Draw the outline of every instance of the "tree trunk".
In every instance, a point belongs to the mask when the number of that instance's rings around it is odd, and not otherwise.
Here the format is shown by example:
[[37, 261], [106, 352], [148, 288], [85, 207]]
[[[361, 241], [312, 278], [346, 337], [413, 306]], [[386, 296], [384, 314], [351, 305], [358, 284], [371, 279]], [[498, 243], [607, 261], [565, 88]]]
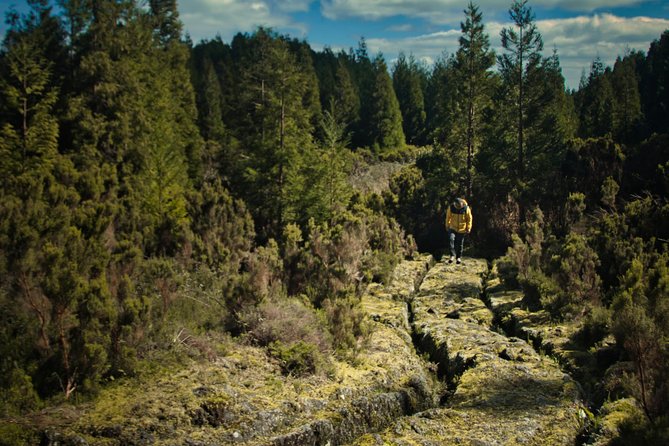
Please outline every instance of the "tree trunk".
[[518, 178], [521, 182], [524, 177], [524, 160], [523, 137], [524, 124], [523, 121], [523, 112], [524, 90], [523, 73], [524, 69], [523, 64], [523, 30], [521, 26], [520, 31], [520, 36], [519, 40], [520, 44], [519, 51], [519, 65], [518, 82], [519, 90], [518, 113]]
[[282, 84], [281, 93], [281, 101], [280, 124], [279, 159], [279, 166], [278, 185], [279, 189], [278, 218], [278, 226], [277, 230], [280, 231], [283, 226], [284, 202], [284, 168], [285, 156], [284, 152], [285, 146], [285, 86]]

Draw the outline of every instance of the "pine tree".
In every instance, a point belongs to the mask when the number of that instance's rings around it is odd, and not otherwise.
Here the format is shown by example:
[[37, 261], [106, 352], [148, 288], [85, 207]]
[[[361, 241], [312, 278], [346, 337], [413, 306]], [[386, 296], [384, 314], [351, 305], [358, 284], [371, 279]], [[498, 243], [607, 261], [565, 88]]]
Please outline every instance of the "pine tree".
[[177, 0], [149, 0], [149, 5], [151, 13], [155, 22], [155, 26], [158, 39], [163, 43], [180, 40], [181, 36], [182, 28], [177, 8]]
[[581, 125], [579, 131], [580, 137], [599, 137], [613, 132], [614, 126], [614, 111], [615, 101], [612, 87], [610, 79], [610, 71], [605, 67], [599, 58], [596, 58], [592, 64], [585, 88], [579, 91], [579, 97]]
[[482, 16], [477, 6], [470, 2], [465, 12], [465, 22], [461, 22], [461, 30], [462, 34], [459, 40], [460, 46], [456, 55], [458, 76], [462, 81], [461, 87], [458, 91], [457, 101], [462, 103], [461, 109], [465, 110], [466, 146], [467, 157], [466, 172], [466, 185], [465, 189], [467, 196], [471, 196], [473, 188], [473, 162], [479, 146], [481, 137], [480, 132], [484, 108], [489, 104], [491, 93], [491, 71], [495, 58], [494, 54], [490, 49], [489, 38], [484, 32], [484, 26], [482, 22]]
[[669, 30], [667, 30], [658, 39], [651, 43], [642, 71], [642, 81], [641, 85], [642, 99], [642, 108], [647, 124], [649, 133], [669, 133], [669, 89], [665, 87], [669, 82]]
[[546, 222], [551, 225], [554, 206], [560, 207], [563, 191], [554, 186], [560, 183], [560, 169], [568, 143], [575, 135], [577, 120], [573, 104], [565, 91], [565, 82], [561, 69], [558, 55], [555, 51], [550, 58], [543, 59], [540, 66], [528, 76], [528, 83], [534, 93], [534, 99], [527, 104], [526, 139], [526, 184], [525, 199], [537, 203], [541, 201], [546, 214]]
[[311, 218], [317, 224], [332, 223], [336, 215], [345, 209], [352, 193], [351, 187], [348, 182], [349, 166], [349, 152], [346, 146], [348, 142], [344, 124], [336, 120], [335, 106], [333, 101], [330, 111], [325, 111], [321, 124], [324, 137], [322, 147], [307, 154], [305, 169], [306, 186], [304, 192], [304, 209], [299, 213], [301, 217], [300, 223], [306, 225]]
[[[27, 216], [46, 206], [44, 202], [44, 179], [51, 176], [53, 167], [59, 157], [57, 148], [58, 124], [52, 111], [58, 96], [51, 83], [53, 74], [52, 65], [43, 54], [40, 39], [28, 30], [17, 17], [5, 42], [1, 57], [2, 63], [2, 95], [3, 113], [0, 132], [0, 169], [0, 180], [2, 199], [3, 254], [8, 257], [5, 261], [11, 270], [13, 262], [17, 262], [15, 273], [19, 270], [21, 261], [28, 251], [39, 245], [39, 230], [28, 223]], [[20, 210], [25, 206], [32, 208], [30, 214]]]
[[428, 139], [444, 147], [449, 145], [451, 130], [451, 123], [455, 120], [454, 112], [457, 112], [455, 104], [455, 92], [459, 83], [455, 72], [455, 56], [447, 57], [444, 55], [437, 60], [429, 77], [426, 91], [427, 93], [425, 99], [427, 116], [426, 121]]
[[[0, 152], [5, 161], [0, 166], [2, 181], [0, 251], [8, 254], [5, 260], [9, 281], [3, 288], [12, 290], [15, 302], [31, 314], [37, 334], [34, 345], [29, 347], [22, 358], [13, 358], [21, 365], [36, 352], [40, 360], [32, 369], [34, 381], [45, 395], [60, 388], [67, 398], [84, 382], [97, 382], [106, 369], [106, 357], [92, 353], [103, 350], [108, 346], [105, 304], [108, 296], [104, 280], [105, 252], [101, 248], [100, 233], [95, 230], [106, 224], [105, 215], [95, 215], [95, 222], [91, 222], [82, 196], [76, 188], [82, 178], [68, 157], [58, 151], [59, 126], [54, 107], [58, 97], [53, 83], [54, 71], [45, 51], [49, 51], [49, 46], [45, 45], [43, 23], [49, 28], [52, 22], [42, 14], [32, 14], [28, 18], [14, 23], [10, 38], [5, 41], [7, 69], [3, 74], [4, 95], [7, 100], [10, 119], [3, 123], [0, 135]], [[97, 306], [104, 309], [91, 318], [86, 310]]]
[[318, 81], [321, 104], [322, 108], [326, 109], [328, 105], [334, 97], [336, 88], [335, 85], [335, 75], [338, 61], [337, 57], [329, 46], [326, 46], [321, 52], [313, 52], [312, 56], [314, 68]]
[[354, 128], [352, 140], [354, 147], [366, 147], [371, 148], [374, 144], [374, 131], [372, 127], [374, 124], [374, 112], [372, 107], [374, 90], [377, 86], [375, 85], [377, 73], [375, 67], [369, 55], [365, 39], [361, 38], [359, 42], [358, 47], [350, 57], [352, 78], [359, 96], [360, 106], [360, 118], [356, 127]]
[[295, 220], [304, 178], [300, 173], [305, 153], [313, 149], [314, 115], [317, 109], [313, 104], [314, 98], [307, 72], [301, 68], [296, 57], [290, 50], [287, 42], [268, 30], [260, 28], [254, 35], [238, 38], [233, 44], [233, 51], [239, 51], [240, 79], [239, 114], [245, 116], [246, 121], [235, 130], [248, 159], [245, 169], [245, 186], [242, 192], [250, 206], [258, 224], [257, 228], [265, 236], [280, 237], [284, 225]]
[[403, 120], [403, 130], [409, 144], [422, 144], [426, 118], [423, 89], [424, 84], [422, 71], [418, 64], [411, 55], [408, 61], [404, 54], [400, 53], [399, 57], [393, 68], [393, 86], [396, 93]]
[[516, 173], [520, 182], [524, 182], [526, 166], [525, 151], [525, 128], [528, 104], [533, 98], [534, 92], [529, 89], [528, 77], [539, 65], [541, 61], [540, 52], [543, 48], [543, 41], [534, 21], [534, 15], [526, 0], [514, 0], [509, 12], [510, 17], [513, 22], [512, 26], [501, 31], [502, 46], [508, 53], [497, 57], [501, 73], [510, 88], [514, 98], [516, 116], [515, 125], [517, 133], [517, 142]]
[[214, 68], [214, 65], [209, 56], [205, 55], [198, 64], [196, 78], [196, 85], [198, 109], [199, 127], [206, 145], [203, 157], [204, 169], [204, 179], [208, 180], [220, 174], [223, 174], [229, 170], [221, 167], [226, 161], [227, 156], [223, 155], [226, 133], [223, 120], [222, 105], [222, 96], [219, 79]]
[[375, 79], [369, 107], [369, 132], [370, 130], [369, 138], [377, 155], [381, 155], [385, 152], [391, 152], [404, 147], [405, 141], [405, 137], [402, 128], [402, 117], [399, 106], [383, 56], [379, 54], [374, 61], [374, 65]]
[[145, 230], [152, 228], [151, 232], [145, 234], [145, 249], [149, 254], [174, 255], [180, 246], [183, 231], [188, 222], [186, 195], [189, 186], [185, 153], [175, 120], [169, 92], [170, 86], [158, 77], [147, 92], [146, 104], [151, 110], [136, 141], [137, 146], [141, 148], [143, 161], [141, 171], [133, 177], [130, 184], [133, 192], [133, 201], [140, 204], [142, 225]]
[[203, 181], [210, 181], [216, 176], [220, 175], [228, 188], [234, 182], [238, 182], [241, 174], [239, 147], [238, 141], [234, 138], [230, 129], [237, 122], [232, 111], [234, 102], [234, 91], [233, 86], [236, 82], [233, 72], [234, 67], [231, 57], [230, 47], [217, 38], [212, 41], [199, 43], [192, 51], [192, 77], [195, 90], [198, 113], [198, 125], [205, 144], [202, 155]]
[[305, 111], [309, 117], [312, 130], [320, 126], [321, 118], [321, 102], [319, 92], [319, 85], [312, 56], [313, 51], [305, 40], [292, 39], [287, 41], [289, 51], [295, 58], [298, 68], [301, 72], [302, 76], [303, 88], [302, 104]]
[[360, 99], [352, 81], [345, 55], [341, 55], [338, 57], [335, 75], [334, 108], [336, 120], [345, 123], [347, 129], [350, 131], [354, 129], [358, 123], [360, 118]]
[[74, 56], [75, 53], [81, 50], [82, 38], [86, 29], [90, 23], [92, 16], [91, 0], [58, 0], [58, 4], [63, 11], [63, 18], [70, 48], [70, 56]]
[[617, 57], [611, 76], [611, 82], [612, 88], [616, 95], [614, 96], [616, 105], [614, 109], [614, 132], [617, 137], [625, 142], [629, 141], [635, 136], [642, 117], [641, 112], [641, 104], [639, 88], [639, 79], [637, 75], [637, 63], [642, 59], [643, 54], [628, 54], [623, 58]]

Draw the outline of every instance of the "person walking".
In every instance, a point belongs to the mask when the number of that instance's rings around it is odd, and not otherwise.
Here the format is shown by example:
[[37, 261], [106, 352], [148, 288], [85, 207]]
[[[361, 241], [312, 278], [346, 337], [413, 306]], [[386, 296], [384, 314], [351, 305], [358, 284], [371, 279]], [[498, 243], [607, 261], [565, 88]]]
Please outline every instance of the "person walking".
[[449, 235], [450, 249], [451, 255], [448, 262], [451, 263], [455, 260], [457, 264], [461, 264], [462, 253], [463, 249], [465, 236], [471, 232], [473, 220], [470, 207], [464, 198], [457, 198], [448, 207], [445, 225]]

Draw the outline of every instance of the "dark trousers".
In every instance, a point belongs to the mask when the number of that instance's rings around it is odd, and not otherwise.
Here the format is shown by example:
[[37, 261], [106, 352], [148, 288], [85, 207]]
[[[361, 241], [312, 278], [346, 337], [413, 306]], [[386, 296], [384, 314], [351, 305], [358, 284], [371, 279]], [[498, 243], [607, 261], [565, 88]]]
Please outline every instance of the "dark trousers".
[[464, 245], [465, 233], [459, 233], [453, 230], [449, 230], [449, 235], [450, 247], [451, 255], [457, 258], [461, 258], [463, 250]]

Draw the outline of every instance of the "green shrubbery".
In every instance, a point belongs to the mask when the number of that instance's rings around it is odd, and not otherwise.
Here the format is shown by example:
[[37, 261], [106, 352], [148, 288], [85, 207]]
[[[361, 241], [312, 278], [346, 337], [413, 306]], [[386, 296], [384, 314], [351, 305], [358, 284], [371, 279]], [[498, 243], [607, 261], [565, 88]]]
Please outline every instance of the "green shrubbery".
[[299, 376], [311, 374], [322, 373], [327, 370], [326, 357], [318, 349], [318, 347], [313, 344], [301, 340], [287, 345], [280, 341], [275, 341], [269, 345], [269, 353], [279, 361], [282, 369], [285, 374], [295, 375]]
[[363, 340], [368, 333], [368, 328], [365, 323], [364, 314], [360, 306], [360, 298], [354, 295], [347, 296], [349, 297], [330, 298], [325, 301], [323, 307], [327, 320], [330, 331], [333, 337], [333, 346], [340, 354], [355, 353], [359, 346], [361, 340]]
[[606, 385], [613, 396], [634, 396], [646, 419], [630, 418], [621, 426], [621, 438], [633, 445], [646, 440], [654, 444], [666, 435], [668, 390], [666, 365], [669, 360], [669, 352], [666, 341], [669, 337], [669, 256], [666, 247], [650, 235], [662, 233], [657, 220], [667, 206], [648, 197], [639, 197], [627, 203], [622, 212], [608, 210], [586, 221], [581, 210], [572, 219], [571, 230], [561, 237], [543, 235], [551, 230], [543, 226], [540, 212], [535, 213], [535, 218], [526, 224], [523, 238], [514, 235], [514, 243], [497, 265], [500, 276], [507, 286], [519, 285], [523, 288], [528, 306], [546, 309], [555, 318], [567, 318], [580, 322], [581, 328], [574, 338], [583, 348], [591, 347], [613, 334], [620, 349], [620, 359], [606, 373]]

